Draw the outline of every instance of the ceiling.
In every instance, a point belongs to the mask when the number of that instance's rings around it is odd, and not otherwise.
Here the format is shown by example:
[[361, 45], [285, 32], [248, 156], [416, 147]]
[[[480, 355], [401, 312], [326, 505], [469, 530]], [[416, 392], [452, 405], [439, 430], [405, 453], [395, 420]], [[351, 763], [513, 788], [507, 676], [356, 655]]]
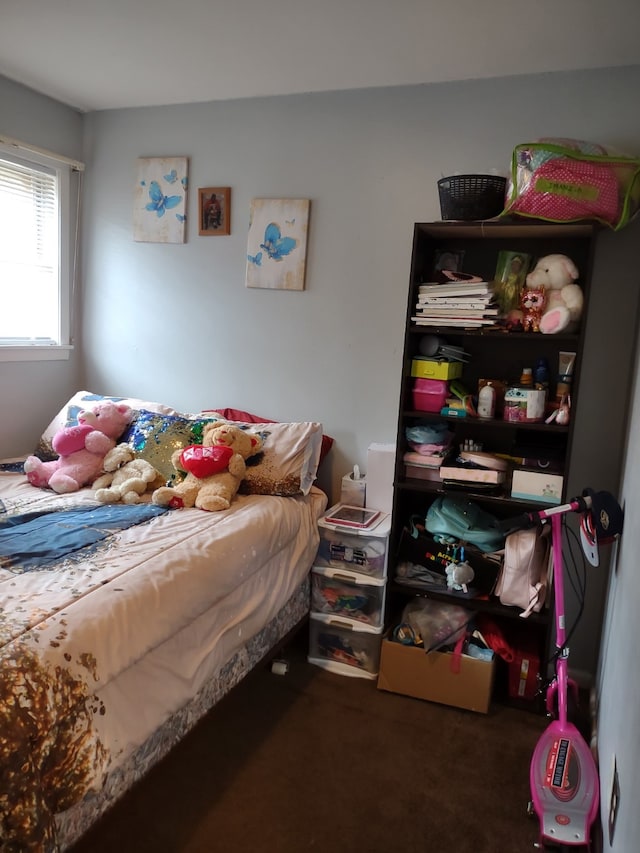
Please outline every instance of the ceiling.
[[640, 64], [640, 2], [636, 0], [457, 0], [199, 0], [0, 0], [0, 74], [83, 111], [411, 84]]

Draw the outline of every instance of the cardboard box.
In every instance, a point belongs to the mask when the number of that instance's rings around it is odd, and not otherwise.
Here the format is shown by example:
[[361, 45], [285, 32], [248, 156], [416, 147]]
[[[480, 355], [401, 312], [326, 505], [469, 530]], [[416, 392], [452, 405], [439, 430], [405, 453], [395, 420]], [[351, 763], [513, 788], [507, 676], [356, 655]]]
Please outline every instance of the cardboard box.
[[436, 360], [420, 357], [416, 357], [412, 359], [411, 370], [411, 377], [418, 378], [438, 379], [445, 380], [458, 378], [462, 376], [462, 363], [458, 361]]
[[512, 476], [511, 497], [548, 504], [557, 505], [561, 503], [563, 484], [563, 476], [544, 472], [521, 469], [514, 469]]
[[452, 670], [453, 653], [435, 651], [428, 654], [420, 647], [403, 645], [385, 638], [382, 642], [380, 665], [377, 687], [384, 690], [487, 714], [490, 706], [495, 670], [495, 661], [489, 662], [461, 655], [459, 673]]

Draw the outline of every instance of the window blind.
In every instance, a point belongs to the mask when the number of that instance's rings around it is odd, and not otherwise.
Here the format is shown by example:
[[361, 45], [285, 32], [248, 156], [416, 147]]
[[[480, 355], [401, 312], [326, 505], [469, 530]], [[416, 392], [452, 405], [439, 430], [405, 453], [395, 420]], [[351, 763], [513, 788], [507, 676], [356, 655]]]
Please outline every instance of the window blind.
[[0, 315], [0, 342], [5, 345], [33, 343], [39, 345], [59, 343], [60, 260], [59, 185], [57, 170], [45, 165], [27, 163], [18, 158], [0, 154], [0, 281], [1, 308]]

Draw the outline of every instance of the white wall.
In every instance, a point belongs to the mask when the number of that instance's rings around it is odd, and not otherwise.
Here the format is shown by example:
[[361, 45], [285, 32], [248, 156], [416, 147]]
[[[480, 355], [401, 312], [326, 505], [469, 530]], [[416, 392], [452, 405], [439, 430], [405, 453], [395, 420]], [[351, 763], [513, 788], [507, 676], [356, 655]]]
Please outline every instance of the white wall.
[[[625, 527], [619, 543], [615, 569], [611, 574], [597, 686], [599, 702], [598, 750], [601, 782], [601, 809], [604, 832], [604, 851], [636, 851], [640, 837], [640, 811], [637, 806], [637, 796], [640, 788], [640, 681], [638, 677], [635, 627], [638, 623], [638, 608], [640, 600], [640, 574], [638, 570], [638, 555], [640, 551], [640, 531], [637, 521], [640, 515], [640, 442], [636, 439], [640, 432], [640, 352], [636, 361], [635, 380], [631, 391], [632, 410], [629, 426], [629, 441], [620, 500], [625, 512]], [[620, 790], [619, 809], [613, 843], [609, 844], [608, 819], [613, 772], [614, 757], [617, 765]]]
[[[80, 376], [80, 359], [76, 349], [67, 361], [0, 362], [0, 398], [2, 402], [2, 431], [0, 435], [0, 456], [9, 457], [33, 450], [37, 437], [43, 428], [43, 412], [56, 412], [75, 390]], [[83, 132], [83, 116], [76, 111], [0, 76], [0, 133], [76, 160], [82, 160]], [[0, 293], [5, 283], [0, 281]]]

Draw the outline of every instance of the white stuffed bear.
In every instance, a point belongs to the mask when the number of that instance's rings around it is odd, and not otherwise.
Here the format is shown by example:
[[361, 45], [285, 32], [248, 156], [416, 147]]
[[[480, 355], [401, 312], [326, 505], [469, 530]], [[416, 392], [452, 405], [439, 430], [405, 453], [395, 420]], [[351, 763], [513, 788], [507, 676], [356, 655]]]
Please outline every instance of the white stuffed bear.
[[568, 256], [561, 254], [550, 254], [539, 259], [534, 269], [527, 275], [526, 284], [530, 289], [544, 288], [546, 303], [539, 325], [540, 333], [552, 334], [564, 331], [575, 331], [583, 309], [583, 294], [581, 288], [575, 282], [579, 275], [578, 269]]
[[146, 492], [150, 492], [164, 484], [164, 478], [153, 466], [144, 459], [136, 458], [131, 448], [124, 444], [120, 444], [106, 454], [103, 465], [104, 473], [92, 484], [95, 491], [95, 499], [101, 503], [115, 503], [136, 504], [141, 502], [141, 496]]

